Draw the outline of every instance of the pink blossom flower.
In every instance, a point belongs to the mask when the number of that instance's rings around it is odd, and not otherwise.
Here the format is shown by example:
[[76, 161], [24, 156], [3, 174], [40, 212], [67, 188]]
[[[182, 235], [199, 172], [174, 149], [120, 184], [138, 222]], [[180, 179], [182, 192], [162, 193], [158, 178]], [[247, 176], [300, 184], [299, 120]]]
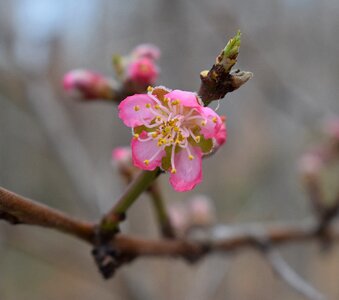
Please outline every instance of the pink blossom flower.
[[188, 202], [188, 209], [190, 217], [190, 222], [191, 226], [208, 226], [214, 223], [216, 219], [216, 213], [213, 201], [208, 197], [203, 195], [197, 195], [193, 197]]
[[146, 57], [142, 57], [131, 61], [127, 68], [127, 78], [130, 80], [143, 85], [150, 85], [154, 84], [157, 79], [159, 72], [157, 67], [155, 63], [152, 59]]
[[176, 191], [188, 191], [202, 181], [202, 155], [210, 152], [212, 148], [218, 133], [222, 125], [222, 120], [212, 109], [202, 106], [199, 99], [195, 93], [178, 90], [171, 91], [163, 87], [156, 87], [155, 89], [149, 88], [148, 94], [138, 94], [128, 97], [121, 102], [119, 106], [119, 116], [127, 126], [133, 128], [134, 136], [131, 143], [133, 161], [136, 166], [145, 170], [153, 170], [159, 166], [166, 171], [170, 171], [170, 183]]
[[133, 49], [132, 56], [139, 58], [144, 57], [154, 60], [158, 60], [160, 57], [160, 49], [154, 45], [152, 44], [144, 43], [146, 44], [142, 44], [138, 45], [134, 50]]
[[331, 138], [335, 140], [339, 141], [339, 116], [333, 116], [335, 117], [328, 118], [325, 123], [324, 126], [325, 133]]
[[122, 164], [128, 164], [132, 162], [132, 155], [130, 147], [117, 147], [113, 149], [112, 154], [112, 161], [113, 163]]
[[111, 84], [110, 80], [99, 74], [92, 71], [81, 69], [75, 69], [77, 70], [72, 70], [66, 74], [63, 79], [63, 86], [65, 90], [71, 93], [78, 98], [86, 100], [99, 98], [104, 99], [111, 99], [113, 95], [112, 82]]

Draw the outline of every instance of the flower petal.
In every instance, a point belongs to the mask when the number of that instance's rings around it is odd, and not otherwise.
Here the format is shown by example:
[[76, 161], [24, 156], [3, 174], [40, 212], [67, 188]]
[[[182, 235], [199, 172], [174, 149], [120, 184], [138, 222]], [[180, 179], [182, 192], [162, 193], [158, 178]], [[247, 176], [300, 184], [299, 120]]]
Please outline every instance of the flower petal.
[[218, 131], [216, 136], [216, 140], [219, 146], [223, 145], [226, 141], [227, 137], [227, 131], [226, 124], [223, 122]]
[[202, 178], [202, 153], [199, 147], [190, 147], [191, 154], [195, 157], [191, 161], [187, 153], [184, 148], [179, 152], [175, 154], [175, 161], [176, 173], [170, 175], [170, 182], [174, 189], [179, 192], [188, 191], [192, 189], [201, 182]]
[[136, 94], [126, 98], [120, 103], [118, 107], [119, 111], [119, 116], [123, 121], [126, 126], [130, 127], [134, 127], [139, 126], [144, 124], [144, 121], [149, 122], [155, 117], [150, 110], [146, 108], [146, 104], [151, 104], [152, 106], [155, 102], [152, 98], [145, 94]]
[[201, 116], [206, 120], [201, 127], [201, 134], [203, 134], [206, 139], [208, 139], [216, 136], [223, 122], [222, 121], [219, 115], [212, 109], [208, 107], [204, 107], [201, 111]]
[[[133, 137], [131, 144], [132, 150], [132, 157], [134, 165], [139, 168], [146, 170], [153, 170], [157, 167], [161, 165], [162, 158], [166, 154], [165, 150], [161, 149], [157, 146], [157, 140], [151, 140], [143, 142]], [[146, 133], [144, 132], [141, 136], [141, 138], [145, 138]], [[146, 164], [145, 161], [150, 161]]]
[[165, 97], [170, 99], [172, 101], [179, 100], [181, 105], [182, 105], [185, 107], [192, 107], [190, 108], [198, 107], [196, 108], [201, 107], [201, 105], [198, 100], [197, 94], [192, 92], [185, 91], [179, 90], [173, 90], [173, 91], [165, 95]]

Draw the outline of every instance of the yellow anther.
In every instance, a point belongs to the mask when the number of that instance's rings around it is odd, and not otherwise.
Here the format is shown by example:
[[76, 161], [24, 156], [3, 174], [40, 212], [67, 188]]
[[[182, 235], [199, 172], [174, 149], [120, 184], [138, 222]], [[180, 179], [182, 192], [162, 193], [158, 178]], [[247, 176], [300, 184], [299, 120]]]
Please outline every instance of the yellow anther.
[[148, 86], [147, 89], [148, 92], [152, 92], [153, 90], [154, 89], [150, 86]]
[[177, 132], [181, 129], [178, 127], [174, 127], [174, 131]]
[[134, 105], [134, 110], [137, 111], [141, 110], [140, 109], [140, 106], [136, 105], [135, 107]]
[[149, 103], [148, 102], [145, 106], [147, 107], [145, 108], [151, 108], [151, 104]]
[[203, 120], [201, 123], [202, 126], [206, 126], [207, 122], [206, 120]]
[[154, 138], [155, 138], [159, 135], [158, 134], [157, 132], [153, 132], [151, 136]]
[[171, 102], [173, 103], [171, 104], [176, 105], [180, 103], [181, 102], [177, 99]]
[[154, 106], [155, 109], [159, 109], [161, 107], [157, 104], [155, 105]]
[[139, 138], [139, 134], [135, 134], [133, 135], [135, 139], [138, 139]]
[[217, 117], [213, 117], [212, 120], [214, 123], [217, 123], [217, 119], [218, 121]]
[[196, 142], [199, 143], [201, 139], [201, 136], [196, 136], [195, 139]]
[[194, 159], [194, 156], [193, 155], [189, 155], [189, 159], [192, 160]]
[[149, 164], [149, 160], [144, 160], [144, 163], [147, 167]]
[[161, 121], [161, 117], [159, 116], [157, 116], [156, 119], [157, 121]]
[[176, 169], [174, 168], [172, 168], [171, 173], [174, 174], [176, 173]]
[[166, 103], [169, 102], [169, 98], [165, 97], [164, 98], [163, 100], [165, 104]]

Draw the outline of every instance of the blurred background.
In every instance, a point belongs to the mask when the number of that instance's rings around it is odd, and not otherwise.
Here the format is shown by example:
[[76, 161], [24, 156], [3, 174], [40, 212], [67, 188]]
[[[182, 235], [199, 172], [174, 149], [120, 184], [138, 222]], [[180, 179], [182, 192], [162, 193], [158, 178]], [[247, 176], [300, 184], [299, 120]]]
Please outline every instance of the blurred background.
[[[219, 113], [227, 116], [229, 136], [227, 144], [214, 156], [204, 162], [204, 182], [189, 193], [175, 193], [169, 185], [167, 176], [162, 176], [160, 183], [168, 204], [182, 201], [198, 194], [210, 195], [216, 205], [218, 221], [227, 224], [289, 220], [297, 220], [310, 215], [308, 203], [298, 179], [297, 160], [306, 149], [321, 138], [319, 127], [325, 117], [339, 112], [339, 59], [339, 2], [334, 0], [228, 0], [172, 0], [132, 0], [128, 1], [106, 0], [53, 1], [49, 0], [0, 0], [0, 186], [60, 209], [78, 217], [96, 220], [109, 208], [124, 188], [123, 182], [111, 165], [111, 152], [114, 147], [129, 144], [130, 132], [118, 118], [116, 106], [104, 102], [84, 103], [73, 101], [62, 92], [61, 81], [63, 74], [71, 69], [83, 67], [112, 76], [111, 59], [113, 53], [127, 54], [139, 43], [152, 42], [162, 49], [160, 84], [173, 88], [196, 91], [200, 86], [199, 71], [210, 68], [219, 52], [239, 28], [243, 33], [238, 68], [254, 72], [254, 78], [238, 91], [227, 95], [220, 105]], [[38, 228], [11, 226], [0, 222], [0, 300], [43, 299], [129, 299], [133, 300], [146, 299], [236, 299], [303, 299], [275, 276], [259, 253], [248, 250], [223, 256], [211, 256], [192, 267], [179, 259], [141, 259], [121, 269], [113, 279], [105, 282], [98, 273], [86, 244], [55, 232]], [[289, 245], [282, 249], [283, 256], [299, 273], [332, 299], [338, 299], [339, 254], [337, 246], [323, 253], [318, 244]], [[156, 237], [158, 233], [149, 201], [146, 195], [131, 209], [124, 230], [137, 235]]]

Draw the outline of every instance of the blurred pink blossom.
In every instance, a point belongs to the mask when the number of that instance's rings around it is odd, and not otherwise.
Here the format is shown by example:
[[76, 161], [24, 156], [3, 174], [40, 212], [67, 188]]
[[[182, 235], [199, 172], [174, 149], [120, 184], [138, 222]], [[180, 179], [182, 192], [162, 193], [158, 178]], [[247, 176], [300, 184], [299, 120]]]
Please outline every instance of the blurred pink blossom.
[[149, 85], [153, 85], [156, 81], [158, 77], [159, 73], [159, 71], [155, 63], [152, 59], [145, 57], [141, 57], [131, 61], [127, 68], [127, 79], [129, 80], [145, 86]]
[[112, 82], [106, 78], [102, 75], [92, 71], [83, 69], [75, 69], [77, 70], [72, 70], [65, 74], [63, 80], [63, 86], [66, 91], [70, 93], [75, 97], [85, 100], [100, 99], [111, 99], [113, 95]]

